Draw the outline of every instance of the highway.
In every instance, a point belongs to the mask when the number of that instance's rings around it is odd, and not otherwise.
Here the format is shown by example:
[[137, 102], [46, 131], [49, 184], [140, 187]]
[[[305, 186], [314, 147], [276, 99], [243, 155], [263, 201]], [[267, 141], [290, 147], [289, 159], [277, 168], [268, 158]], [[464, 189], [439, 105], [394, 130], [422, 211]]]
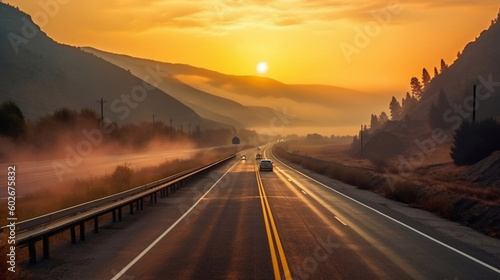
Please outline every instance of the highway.
[[61, 244], [51, 255], [51, 259], [29, 267], [35, 279], [138, 279], [437, 279], [500, 279], [500, 262], [499, 257], [442, 234], [387, 206], [385, 200], [374, 202], [352, 192], [337, 181], [308, 175], [282, 163], [273, 156], [270, 149], [264, 148], [263, 154], [275, 162], [274, 172], [259, 172], [254, 157], [256, 151], [246, 152], [247, 160], [232, 160], [198, 179], [194, 180], [170, 197], [165, 198], [135, 214], [125, 217], [124, 221], [105, 226], [98, 234], [89, 234], [87, 241], [72, 245]]

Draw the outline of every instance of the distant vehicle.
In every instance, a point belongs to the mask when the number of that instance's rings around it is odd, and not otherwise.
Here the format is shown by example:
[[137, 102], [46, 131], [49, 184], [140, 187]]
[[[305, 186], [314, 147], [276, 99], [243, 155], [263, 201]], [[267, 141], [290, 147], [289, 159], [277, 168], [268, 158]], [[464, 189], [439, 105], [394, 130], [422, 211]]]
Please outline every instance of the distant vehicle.
[[257, 154], [256, 157], [256, 159], [262, 159], [262, 155], [261, 154]]
[[267, 170], [269, 171], [273, 171], [273, 165], [272, 161], [268, 159], [265, 159], [260, 162], [259, 169], [261, 171]]
[[242, 155], [241, 158], [242, 160], [246, 160], [246, 155]]
[[257, 150], [261, 150], [261, 147], [259, 146], [258, 145]]

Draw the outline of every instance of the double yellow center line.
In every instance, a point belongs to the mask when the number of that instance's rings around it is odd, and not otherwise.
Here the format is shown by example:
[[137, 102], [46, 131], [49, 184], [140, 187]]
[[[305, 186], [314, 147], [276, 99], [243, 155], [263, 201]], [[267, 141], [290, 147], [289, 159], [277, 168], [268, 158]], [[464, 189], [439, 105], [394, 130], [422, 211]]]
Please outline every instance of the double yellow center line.
[[264, 189], [259, 171], [257, 163], [255, 166], [255, 170], [259, 192], [263, 215], [271, 256], [273, 268], [275, 279], [281, 279], [281, 271], [279, 266], [278, 257], [279, 253], [279, 259], [283, 268], [283, 274], [286, 279], [292, 279], [288, 264], [286, 258], [283, 248], [272, 213], [266, 193]]

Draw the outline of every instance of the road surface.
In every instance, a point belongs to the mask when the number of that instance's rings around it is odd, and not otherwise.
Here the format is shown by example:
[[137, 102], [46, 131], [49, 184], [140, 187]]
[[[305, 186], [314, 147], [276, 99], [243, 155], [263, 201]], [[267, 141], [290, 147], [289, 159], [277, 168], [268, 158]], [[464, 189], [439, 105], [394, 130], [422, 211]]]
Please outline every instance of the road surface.
[[[321, 182], [282, 163], [273, 157], [269, 149], [264, 149], [264, 155], [275, 162], [275, 172], [259, 172], [252, 153], [246, 152], [247, 160], [233, 160], [189, 184], [176, 193], [119, 222], [105, 227], [97, 234], [90, 234], [85, 242], [74, 245], [60, 245], [51, 254], [51, 259], [29, 267], [31, 273], [45, 279], [301, 279], [500, 279], [500, 265], [499, 256], [444, 235], [410, 217], [388, 207], [391, 202], [382, 199], [378, 202], [366, 201], [361, 197], [352, 197], [344, 185], [334, 180], [325, 179]], [[498, 240], [488, 241], [500, 247]]]

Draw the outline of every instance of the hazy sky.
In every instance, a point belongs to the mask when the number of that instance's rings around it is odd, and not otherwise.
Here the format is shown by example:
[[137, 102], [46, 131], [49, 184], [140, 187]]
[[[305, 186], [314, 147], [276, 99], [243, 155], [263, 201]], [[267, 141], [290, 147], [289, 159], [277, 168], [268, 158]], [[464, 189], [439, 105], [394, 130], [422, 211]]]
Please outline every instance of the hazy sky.
[[496, 17], [500, 3], [495, 0], [356, 0], [278, 0], [274, 1], [256, 0], [203, 0], [199, 1], [125, 0], [88, 1], [74, 0], [51, 0], [29, 1], [12, 0], [6, 1], [31, 15], [47, 34], [58, 42], [78, 46], [90, 46], [109, 51], [168, 62], [185, 63], [229, 74], [248, 75], [258, 75], [255, 68], [260, 61], [265, 61], [268, 65], [266, 76], [288, 83], [312, 83], [342, 86], [369, 92], [381, 92], [403, 95], [409, 88], [409, 81], [412, 76], [421, 77], [422, 67], [426, 67], [430, 73], [443, 57], [450, 65], [456, 58], [457, 52], [489, 26], [491, 20]]

